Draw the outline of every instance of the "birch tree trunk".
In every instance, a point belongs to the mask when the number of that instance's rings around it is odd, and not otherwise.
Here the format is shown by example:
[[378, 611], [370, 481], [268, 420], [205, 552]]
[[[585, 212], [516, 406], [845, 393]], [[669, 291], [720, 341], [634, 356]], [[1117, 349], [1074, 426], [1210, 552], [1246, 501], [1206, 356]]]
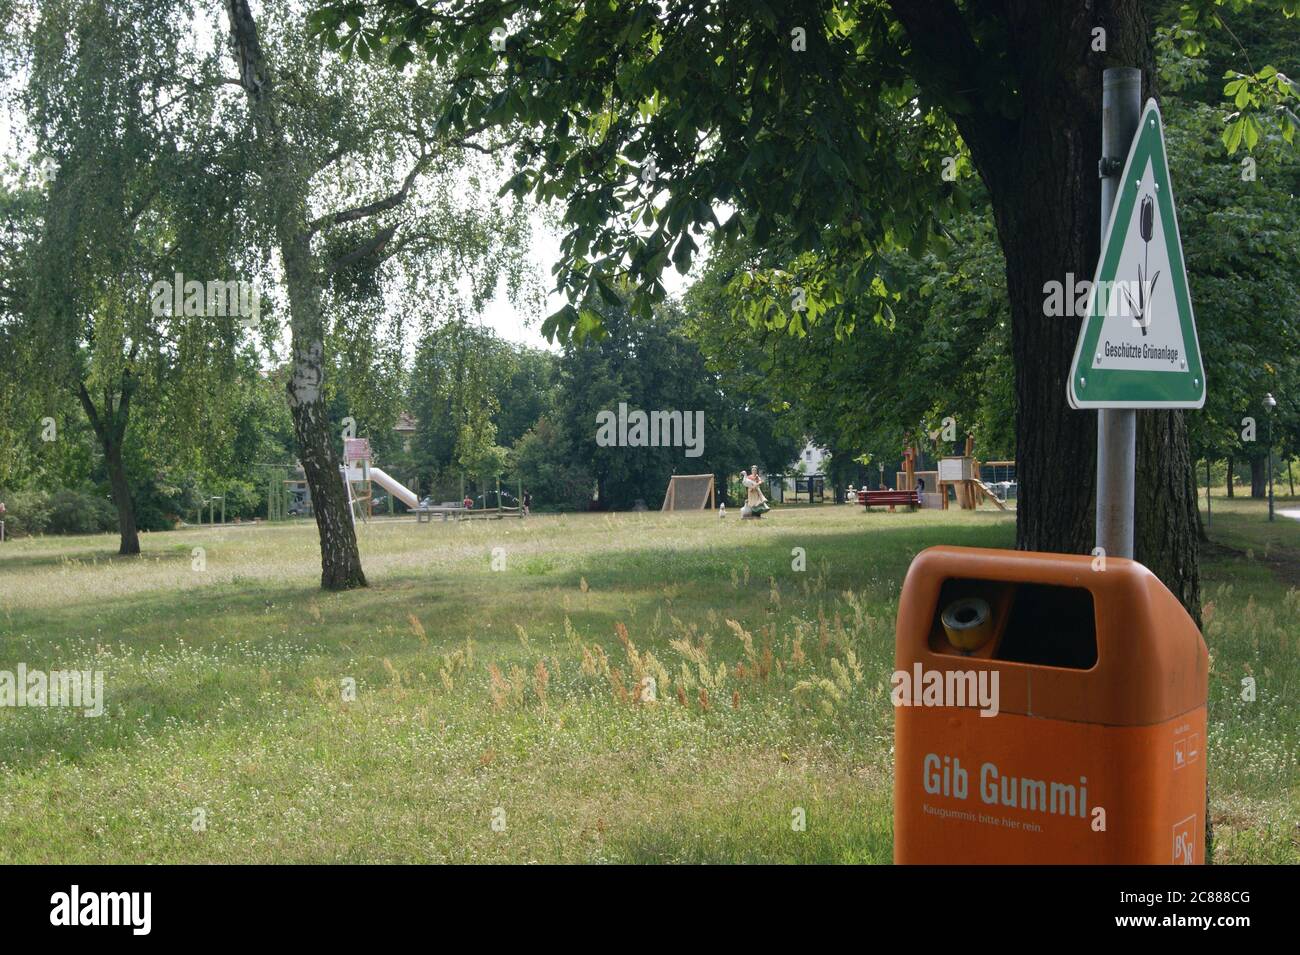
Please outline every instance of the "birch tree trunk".
[[247, 95], [254, 125], [265, 203], [281, 254], [288, 293], [294, 368], [288, 392], [298, 450], [312, 499], [320, 540], [322, 570], [321, 587], [330, 591], [366, 586], [345, 486], [339, 471], [340, 457], [330, 436], [323, 392], [325, 325], [322, 309], [320, 271], [311, 247], [308, 208], [308, 177], [298, 162], [279, 119], [280, 108], [271, 68], [260, 45], [257, 28], [247, 0], [226, 0], [233, 50], [241, 85]]

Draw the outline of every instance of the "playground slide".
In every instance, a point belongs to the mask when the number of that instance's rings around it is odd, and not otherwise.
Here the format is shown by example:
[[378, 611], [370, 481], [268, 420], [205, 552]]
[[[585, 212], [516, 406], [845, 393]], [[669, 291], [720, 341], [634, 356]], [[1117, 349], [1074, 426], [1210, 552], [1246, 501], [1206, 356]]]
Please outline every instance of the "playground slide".
[[981, 480], [976, 479], [973, 483], [979, 488], [981, 492], [985, 495], [1002, 511], [1007, 511], [1008, 509], [1004, 502], [998, 498], [991, 488]]
[[418, 507], [418, 499], [414, 492], [404, 486], [380, 469], [372, 465], [369, 469], [370, 479], [381, 486], [409, 508], [414, 509]]

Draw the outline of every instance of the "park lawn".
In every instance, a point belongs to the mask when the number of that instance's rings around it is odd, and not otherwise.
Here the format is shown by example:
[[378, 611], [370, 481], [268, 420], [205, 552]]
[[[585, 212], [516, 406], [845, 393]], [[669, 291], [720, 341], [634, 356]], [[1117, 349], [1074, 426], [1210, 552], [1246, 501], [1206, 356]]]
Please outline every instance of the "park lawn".
[[[0, 668], [104, 670], [108, 713], [97, 719], [60, 709], [0, 709], [0, 862], [206, 862], [661, 861], [888, 862], [891, 857], [893, 627], [899, 589], [911, 556], [932, 543], [1011, 546], [1013, 518], [993, 512], [864, 513], [854, 506], [781, 507], [759, 523], [701, 514], [573, 515], [455, 524], [378, 521], [359, 529], [370, 589], [341, 594], [321, 594], [314, 524], [203, 528], [143, 536], [143, 556], [118, 560], [112, 536], [19, 540], [0, 545]], [[1300, 862], [1300, 662], [1300, 522], [1264, 523], [1261, 501], [1218, 501], [1203, 574], [1212, 663], [1209, 749], [1218, 862]], [[657, 701], [636, 700], [646, 675], [655, 678]], [[1257, 679], [1256, 700], [1241, 700], [1241, 680]]]

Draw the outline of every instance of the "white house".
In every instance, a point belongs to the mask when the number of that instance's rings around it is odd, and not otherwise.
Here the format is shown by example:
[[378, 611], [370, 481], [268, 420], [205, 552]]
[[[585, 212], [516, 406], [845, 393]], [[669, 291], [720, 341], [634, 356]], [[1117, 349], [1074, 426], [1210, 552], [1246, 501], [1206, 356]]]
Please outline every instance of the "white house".
[[830, 454], [828, 450], [816, 446], [809, 440], [800, 455], [792, 465], [790, 470], [807, 475], [824, 474], [824, 464], [829, 460]]

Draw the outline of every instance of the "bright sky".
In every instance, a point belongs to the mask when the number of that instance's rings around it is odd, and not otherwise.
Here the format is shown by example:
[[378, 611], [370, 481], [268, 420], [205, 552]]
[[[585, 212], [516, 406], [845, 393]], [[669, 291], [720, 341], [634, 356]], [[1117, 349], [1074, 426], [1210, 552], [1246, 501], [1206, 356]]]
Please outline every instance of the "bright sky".
[[[487, 305], [481, 317], [484, 325], [489, 327], [505, 340], [558, 351], [558, 347], [547, 342], [540, 330], [546, 316], [562, 307], [564, 299], [553, 293], [548, 295], [545, 308], [540, 315], [525, 314], [509, 301], [502, 285], [493, 301]], [[543, 223], [534, 218], [534, 241], [529, 255], [545, 288], [549, 291], [553, 286], [550, 269], [559, 258], [559, 237]]]
[[[503, 290], [499, 290], [497, 297], [487, 306], [482, 315], [483, 324], [492, 328], [503, 339], [558, 351], [556, 346], [549, 344], [541, 333], [541, 325], [546, 316], [558, 310], [564, 303], [564, 297], [549, 293], [543, 313], [537, 316], [526, 315], [515, 308], [505, 295]], [[550, 228], [537, 217], [534, 221], [534, 239], [528, 256], [536, 265], [544, 287], [549, 291], [553, 288], [551, 269], [560, 257], [560, 234]], [[683, 276], [670, 266], [663, 274], [662, 281], [670, 296], [677, 296], [691, 284], [691, 275]], [[707, 252], [707, 241], [700, 241], [701, 249], [696, 258], [697, 263], [702, 261]]]

